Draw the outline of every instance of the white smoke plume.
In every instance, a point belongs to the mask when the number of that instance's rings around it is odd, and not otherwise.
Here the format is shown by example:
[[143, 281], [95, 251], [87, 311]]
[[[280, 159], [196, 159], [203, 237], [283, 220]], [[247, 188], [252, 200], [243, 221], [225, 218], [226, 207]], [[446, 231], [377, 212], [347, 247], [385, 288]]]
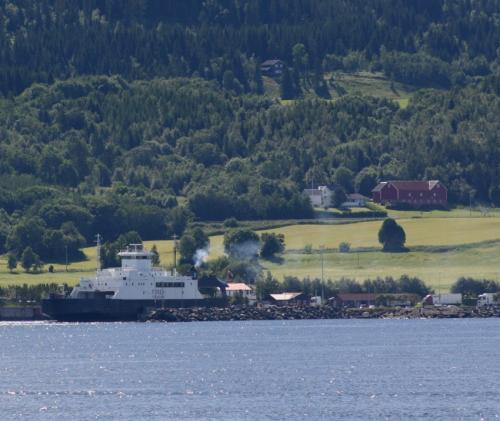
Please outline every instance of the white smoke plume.
[[193, 256], [193, 259], [195, 268], [199, 267], [208, 260], [209, 252], [207, 249], [198, 249]]
[[234, 257], [241, 259], [250, 260], [255, 258], [258, 256], [260, 249], [260, 243], [256, 241], [245, 241], [247, 242], [236, 244], [232, 244], [230, 247], [230, 254]]

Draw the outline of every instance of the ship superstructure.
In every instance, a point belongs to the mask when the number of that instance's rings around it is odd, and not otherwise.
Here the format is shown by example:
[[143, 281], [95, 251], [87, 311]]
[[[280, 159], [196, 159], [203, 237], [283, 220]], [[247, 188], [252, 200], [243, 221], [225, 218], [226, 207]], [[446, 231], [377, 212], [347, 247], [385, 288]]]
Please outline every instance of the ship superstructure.
[[[178, 274], [176, 269], [169, 270], [153, 267], [152, 261], [154, 254], [144, 248], [143, 244], [131, 244], [117, 254], [121, 260], [121, 267], [100, 269], [100, 240], [98, 236], [97, 247], [97, 268], [95, 277], [82, 278], [67, 297], [55, 294], [48, 299], [42, 301], [42, 312], [54, 319], [64, 321], [121, 321], [138, 320], [149, 311], [161, 307], [223, 306], [227, 303], [225, 291], [226, 284], [214, 277], [208, 277], [198, 281], [195, 269], [190, 276]], [[204, 296], [198, 288], [204, 288], [212, 293]]]
[[153, 268], [152, 263], [153, 253], [145, 249], [142, 244], [130, 244], [126, 249], [118, 253], [121, 260], [121, 267], [102, 269], [98, 269], [94, 278], [82, 278], [78, 286], [74, 288], [69, 297], [74, 299], [85, 298], [92, 298], [96, 293], [104, 296], [109, 299], [136, 300], [158, 300], [173, 299], [177, 300], [188, 299], [201, 299], [205, 297], [198, 291], [198, 283], [195, 272], [192, 276], [184, 276], [177, 274], [175, 269], [168, 271], [163, 269]]

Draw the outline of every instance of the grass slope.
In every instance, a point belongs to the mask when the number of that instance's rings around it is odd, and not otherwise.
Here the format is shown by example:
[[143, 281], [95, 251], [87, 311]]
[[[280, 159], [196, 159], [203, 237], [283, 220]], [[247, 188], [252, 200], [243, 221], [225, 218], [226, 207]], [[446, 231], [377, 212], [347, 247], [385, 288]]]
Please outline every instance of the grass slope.
[[397, 82], [392, 82], [381, 73], [363, 72], [352, 73], [334, 72], [325, 74], [325, 79], [328, 84], [330, 95], [334, 98], [343, 94], [347, 94], [365, 96], [371, 96], [390, 99], [396, 101], [403, 108], [407, 106], [412, 93], [417, 89], [415, 87]]
[[[406, 233], [408, 247], [417, 246], [457, 245], [491, 240], [500, 239], [500, 218], [428, 218], [398, 219], [398, 223], [402, 225]], [[287, 250], [294, 250], [303, 249], [306, 244], [311, 244], [315, 249], [322, 245], [328, 248], [336, 248], [340, 242], [346, 241], [350, 243], [352, 247], [379, 247], [378, 238], [378, 231], [381, 225], [381, 221], [369, 221], [349, 224], [327, 225], [296, 225], [270, 230], [269, 232], [283, 233], [285, 237]]]
[[[372, 96], [380, 98], [386, 98], [398, 102], [401, 108], [407, 107], [411, 94], [419, 88], [397, 82], [391, 82], [383, 73], [375, 72], [358, 72], [354, 73], [334, 72], [330, 73], [325, 73], [324, 77], [327, 84], [330, 95], [333, 100], [347, 94], [351, 95], [368, 96]], [[280, 98], [280, 82], [264, 75], [263, 80], [264, 90], [266, 94], [276, 98]], [[311, 89], [305, 88], [304, 95], [316, 95]], [[284, 105], [294, 102], [290, 100], [281, 101]]]

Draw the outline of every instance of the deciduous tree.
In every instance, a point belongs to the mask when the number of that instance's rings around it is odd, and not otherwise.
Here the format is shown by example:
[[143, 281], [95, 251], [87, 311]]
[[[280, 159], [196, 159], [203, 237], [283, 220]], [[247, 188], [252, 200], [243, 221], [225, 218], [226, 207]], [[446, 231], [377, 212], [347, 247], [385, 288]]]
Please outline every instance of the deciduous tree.
[[383, 251], [404, 251], [406, 250], [404, 246], [406, 239], [405, 231], [395, 220], [391, 218], [384, 219], [384, 221], [379, 231], [378, 236], [379, 241], [383, 246]]

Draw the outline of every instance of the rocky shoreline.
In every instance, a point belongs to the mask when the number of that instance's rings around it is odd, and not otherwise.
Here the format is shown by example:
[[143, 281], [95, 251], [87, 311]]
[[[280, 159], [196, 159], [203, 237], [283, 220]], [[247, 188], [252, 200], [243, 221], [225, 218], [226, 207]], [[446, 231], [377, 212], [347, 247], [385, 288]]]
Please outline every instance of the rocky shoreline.
[[339, 309], [329, 306], [265, 306], [261, 307], [247, 306], [229, 306], [216, 308], [200, 308], [158, 309], [150, 313], [144, 320], [149, 321], [178, 322], [207, 321], [266, 320], [296, 320], [319, 319], [406, 319], [429, 318], [477, 318], [500, 317], [500, 307], [484, 308], [449, 306], [414, 308], [386, 308], [364, 309]]
[[277, 307], [230, 306], [219, 308], [197, 308], [159, 309], [152, 312], [147, 318], [148, 321], [182, 322], [199, 321], [224, 321], [247, 320], [289, 320], [312, 319], [330, 319], [341, 318], [340, 312], [334, 308], [326, 306], [321, 307], [283, 306]]

